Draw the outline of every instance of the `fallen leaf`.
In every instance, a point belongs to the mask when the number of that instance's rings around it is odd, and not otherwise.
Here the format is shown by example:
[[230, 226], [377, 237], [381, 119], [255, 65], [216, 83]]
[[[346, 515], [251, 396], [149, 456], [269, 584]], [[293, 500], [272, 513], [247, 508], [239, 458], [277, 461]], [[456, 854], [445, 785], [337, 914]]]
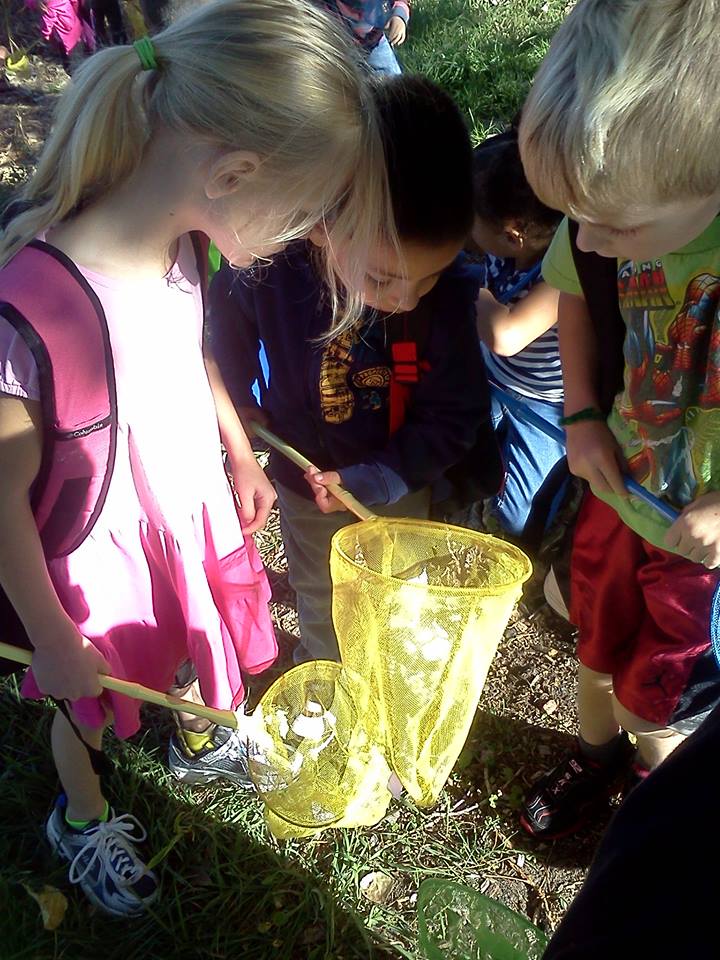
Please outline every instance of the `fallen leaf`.
[[392, 878], [380, 872], [371, 872], [362, 877], [360, 881], [360, 889], [364, 897], [370, 901], [377, 904], [383, 904], [388, 901], [394, 882]]
[[25, 890], [39, 905], [45, 930], [52, 931], [57, 929], [63, 921], [68, 905], [66, 897], [56, 888], [46, 885], [39, 891], [35, 891], [27, 885], [23, 884]]

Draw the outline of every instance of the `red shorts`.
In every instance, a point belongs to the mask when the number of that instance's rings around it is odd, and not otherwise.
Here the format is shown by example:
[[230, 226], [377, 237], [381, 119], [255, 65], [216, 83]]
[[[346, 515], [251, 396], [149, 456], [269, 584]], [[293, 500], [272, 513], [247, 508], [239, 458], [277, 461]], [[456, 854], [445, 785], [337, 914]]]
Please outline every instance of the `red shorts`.
[[720, 673], [711, 649], [709, 635], [711, 603], [720, 574], [649, 544], [624, 524], [613, 509], [588, 492], [583, 503], [576, 526], [571, 565], [571, 620], [579, 627], [578, 658], [587, 668], [613, 676], [615, 696], [626, 709], [645, 720], [667, 726], [697, 718], [720, 702]]

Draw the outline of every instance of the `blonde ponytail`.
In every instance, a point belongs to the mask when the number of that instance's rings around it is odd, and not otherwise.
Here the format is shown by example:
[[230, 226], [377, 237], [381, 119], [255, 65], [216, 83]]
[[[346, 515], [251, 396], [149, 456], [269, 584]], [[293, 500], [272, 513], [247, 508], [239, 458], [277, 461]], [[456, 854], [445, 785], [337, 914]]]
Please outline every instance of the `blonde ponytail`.
[[[192, 9], [152, 38], [158, 70], [143, 72], [136, 49], [119, 46], [98, 52], [84, 64], [59, 102], [55, 125], [33, 177], [20, 196], [28, 208], [11, 221], [0, 243], [0, 264], [38, 233], [55, 225], [130, 176], [137, 167], [153, 130], [161, 126], [222, 147], [255, 151], [264, 159], [256, 191], [276, 229], [264, 242], [285, 242], [304, 235], [318, 222], [326, 222], [329, 238], [326, 272], [338, 324], [345, 326], [357, 320], [362, 304], [341, 289], [361, 289], [371, 251], [381, 243], [397, 244], [379, 127], [367, 68], [335, 19], [308, 0], [211, 0]], [[346, 267], [340, 276], [332, 251], [342, 246]]]
[[21, 193], [20, 198], [28, 208], [12, 220], [0, 244], [0, 263], [4, 263], [20, 248], [40, 232], [61, 221], [109, 187], [127, 178], [139, 164], [149, 132], [137, 82], [141, 69], [139, 58], [132, 47], [121, 46], [102, 50], [89, 59], [78, 72], [69, 89], [60, 101], [53, 130], [38, 163], [36, 172]]

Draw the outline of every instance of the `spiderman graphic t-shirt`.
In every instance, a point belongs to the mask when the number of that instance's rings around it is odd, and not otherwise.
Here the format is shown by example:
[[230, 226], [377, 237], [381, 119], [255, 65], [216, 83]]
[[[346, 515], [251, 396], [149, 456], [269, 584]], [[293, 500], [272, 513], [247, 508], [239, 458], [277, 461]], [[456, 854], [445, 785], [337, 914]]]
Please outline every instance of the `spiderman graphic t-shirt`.
[[[623, 450], [630, 474], [650, 491], [680, 509], [705, 494], [720, 488], [720, 218], [716, 218], [704, 233], [680, 250], [653, 261], [618, 260], [618, 289], [621, 312], [626, 323], [624, 389], [617, 395], [608, 424]], [[582, 295], [572, 257], [567, 224], [564, 220], [543, 262], [543, 277], [551, 286], [571, 294]], [[632, 498], [627, 502], [602, 494], [641, 537], [661, 547], [667, 526], [655, 512]]]

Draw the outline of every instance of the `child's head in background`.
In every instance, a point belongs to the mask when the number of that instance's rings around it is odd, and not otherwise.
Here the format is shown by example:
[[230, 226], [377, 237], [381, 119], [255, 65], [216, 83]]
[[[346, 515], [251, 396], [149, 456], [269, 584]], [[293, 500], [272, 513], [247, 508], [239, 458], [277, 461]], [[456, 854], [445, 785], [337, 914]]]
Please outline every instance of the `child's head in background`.
[[505, 259], [511, 258], [529, 266], [541, 257], [548, 246], [561, 219], [561, 214], [547, 207], [535, 196], [524, 175], [517, 142], [517, 131], [515, 127], [505, 132], [487, 139], [474, 150], [473, 160], [474, 208], [475, 214], [472, 235], [473, 242], [480, 251]]
[[[359, 285], [367, 270], [366, 252], [381, 236], [394, 238], [377, 110], [358, 55], [334, 19], [306, 0], [215, 0], [195, 6], [151, 39], [155, 66], [144, 70], [133, 46], [115, 46], [99, 52], [83, 64], [60, 100], [55, 124], [33, 176], [22, 192], [25, 209], [10, 222], [0, 245], [0, 263], [35, 236], [88, 210], [115, 189], [134, 182], [143, 165], [165, 147], [168, 183], [183, 170], [177, 201], [182, 211], [160, 211], [188, 229], [203, 229], [231, 262], [244, 265], [305, 234], [319, 221], [329, 223], [330, 249], [338, 245], [350, 251], [341, 278], [350, 291]], [[334, 288], [334, 271], [326, 271], [330, 288]], [[157, 195], [146, 200], [157, 205]]]
[[579, 221], [578, 247], [605, 255], [640, 260], [653, 259], [682, 247], [705, 231], [720, 209], [720, 63], [717, 46], [720, 0], [580, 0], [556, 35], [539, 70], [521, 117], [520, 146], [525, 172], [534, 191], [545, 201]]
[[[472, 150], [466, 125], [454, 101], [431, 81], [419, 76], [403, 75], [378, 79], [373, 87], [386, 157], [390, 196], [399, 243], [398, 252], [387, 241], [376, 244], [368, 253], [369, 268], [359, 288], [366, 306], [388, 313], [410, 311], [434, 286], [445, 268], [451, 264], [462, 248], [472, 225]], [[310, 237], [319, 246], [327, 242], [318, 227]], [[345, 260], [349, 253], [338, 250], [338, 259]]]

